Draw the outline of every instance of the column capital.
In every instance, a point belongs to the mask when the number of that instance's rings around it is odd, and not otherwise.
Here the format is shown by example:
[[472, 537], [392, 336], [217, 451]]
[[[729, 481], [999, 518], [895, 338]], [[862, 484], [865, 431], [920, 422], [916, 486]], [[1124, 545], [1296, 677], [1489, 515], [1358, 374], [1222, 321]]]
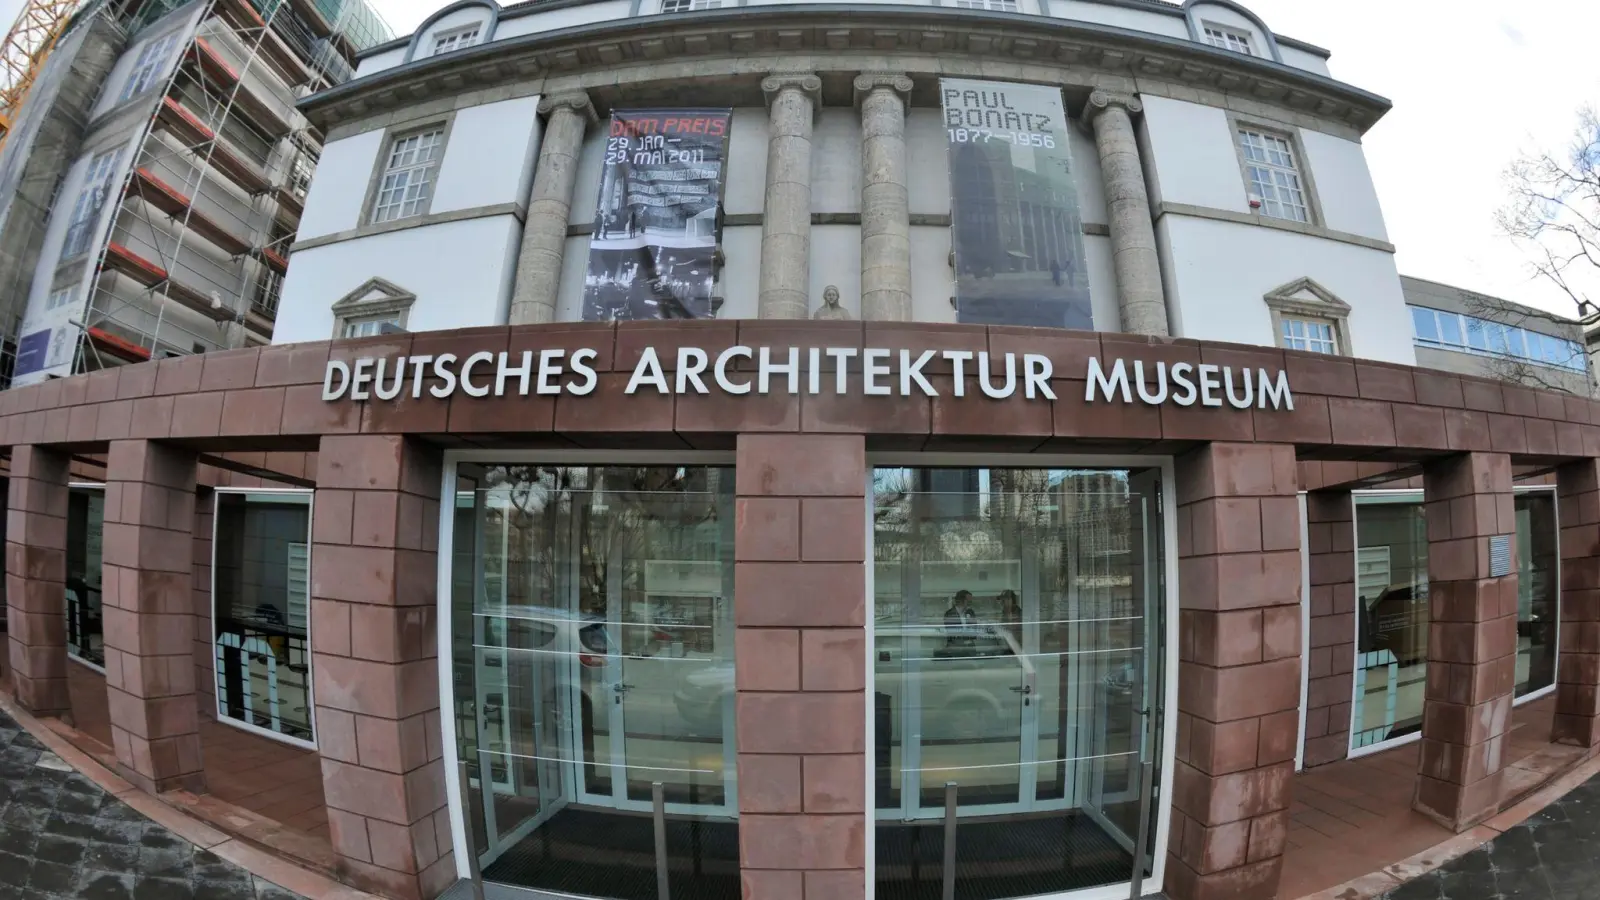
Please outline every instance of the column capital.
[[568, 109], [578, 114], [586, 123], [591, 124], [598, 120], [597, 114], [587, 93], [582, 91], [573, 91], [547, 95], [538, 102], [538, 113], [542, 116], [549, 116], [559, 109]]
[[1120, 108], [1131, 115], [1142, 111], [1142, 104], [1137, 96], [1132, 94], [1095, 89], [1091, 94], [1087, 102], [1083, 117], [1084, 123], [1089, 124], [1101, 113], [1113, 107]]
[[903, 72], [862, 72], [853, 81], [853, 101], [857, 108], [872, 91], [882, 89], [891, 90], [901, 98], [902, 102], [909, 104], [909, 96], [913, 86], [913, 80]]
[[821, 106], [821, 80], [816, 74], [809, 72], [776, 72], [768, 75], [761, 81], [761, 90], [769, 107], [784, 91], [793, 90], [803, 93], [812, 103], [814, 108]]

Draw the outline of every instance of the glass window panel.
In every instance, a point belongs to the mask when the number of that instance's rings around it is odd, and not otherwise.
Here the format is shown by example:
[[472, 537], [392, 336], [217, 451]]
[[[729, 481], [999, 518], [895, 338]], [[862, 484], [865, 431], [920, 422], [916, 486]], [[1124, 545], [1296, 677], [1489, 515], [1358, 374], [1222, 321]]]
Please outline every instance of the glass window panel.
[[1438, 323], [1441, 342], [1453, 346], [1464, 346], [1466, 342], [1463, 333], [1463, 323], [1462, 318], [1459, 314], [1435, 311], [1436, 319]]
[[[874, 471], [874, 665], [876, 864], [878, 897], [936, 897], [941, 881], [940, 833], [952, 783], [960, 837], [955, 879], [957, 896], [1001, 897], [1060, 892], [1127, 881], [1140, 802], [1139, 762], [1159, 755], [1138, 711], [1161, 697], [1157, 480], [1151, 471], [946, 468], [887, 468]], [[1019, 867], [1030, 873], [1025, 886], [1013, 880]]]
[[1438, 342], [1440, 337], [1437, 319], [1433, 310], [1422, 307], [1411, 307], [1411, 311], [1414, 328], [1414, 336], [1419, 340], [1431, 342]]
[[[652, 791], [657, 784], [663, 793], [673, 893], [720, 900], [740, 897], [734, 746], [732, 469], [703, 467], [463, 465], [451, 525], [456, 720], [484, 879], [566, 896], [641, 897], [654, 878]], [[604, 865], [572, 865], [577, 858], [604, 860]]]
[[70, 655], [99, 667], [105, 664], [102, 615], [102, 549], [105, 493], [103, 487], [73, 486], [69, 493], [67, 552], [67, 578], [65, 587], [67, 651]]
[[1463, 317], [1466, 333], [1466, 344], [1472, 348], [1486, 351], [1490, 349], [1489, 324], [1482, 320], [1470, 317]]
[[218, 716], [262, 731], [306, 742], [314, 741], [309, 633], [310, 491], [240, 493], [219, 491], [215, 494], [215, 523], [213, 545], [213, 652]]
[[1517, 491], [1515, 499], [1517, 533], [1515, 540], [1518, 563], [1517, 655], [1516, 664], [1515, 695], [1519, 697], [1554, 684], [1556, 671], [1557, 627], [1559, 599], [1558, 566], [1559, 551], [1555, 496], [1553, 491]]
[[1351, 746], [1358, 749], [1420, 731], [1426, 682], [1429, 620], [1426, 522], [1420, 495], [1402, 495], [1397, 502], [1392, 496], [1374, 495], [1356, 497], [1357, 586], [1355, 687], [1352, 711]]

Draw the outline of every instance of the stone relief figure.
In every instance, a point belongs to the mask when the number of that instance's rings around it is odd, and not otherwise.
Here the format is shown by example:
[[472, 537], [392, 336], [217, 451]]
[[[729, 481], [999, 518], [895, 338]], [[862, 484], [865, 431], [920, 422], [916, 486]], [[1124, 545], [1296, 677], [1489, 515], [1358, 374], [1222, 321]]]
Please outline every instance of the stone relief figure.
[[840, 305], [840, 293], [837, 287], [829, 284], [823, 291], [823, 304], [816, 309], [813, 315], [814, 320], [848, 320], [852, 318], [849, 312]]

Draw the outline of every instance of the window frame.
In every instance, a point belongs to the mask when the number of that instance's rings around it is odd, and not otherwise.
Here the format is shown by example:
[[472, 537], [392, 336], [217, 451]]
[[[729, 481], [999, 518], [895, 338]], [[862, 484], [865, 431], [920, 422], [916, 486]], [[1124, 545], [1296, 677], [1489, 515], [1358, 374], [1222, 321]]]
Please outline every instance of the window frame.
[[[362, 314], [340, 317], [337, 339], [354, 339], [381, 336], [381, 326], [391, 322], [401, 329], [405, 327], [408, 312], [407, 308], [397, 308], [390, 311], [368, 312]], [[350, 333], [352, 328], [359, 328], [371, 324], [375, 324], [380, 327], [370, 333]]]
[[[1463, 353], [1479, 356], [1508, 359], [1572, 374], [1589, 374], [1587, 352], [1581, 342], [1520, 326], [1497, 322], [1465, 313], [1407, 302], [1413, 328], [1413, 345], [1429, 349]], [[1419, 332], [1417, 321], [1419, 312], [1432, 313], [1437, 338], [1425, 338]], [[1551, 361], [1544, 352], [1551, 341], [1565, 346], [1568, 350], [1567, 363]], [[1459, 336], [1459, 341], [1448, 340], [1445, 334], [1446, 316]], [[1504, 332], [1505, 351], [1495, 349], [1495, 332]], [[1528, 335], [1536, 336], [1537, 353], [1529, 349]], [[1516, 345], [1522, 345], [1523, 353], [1511, 352]]]
[[332, 304], [330, 308], [334, 316], [332, 340], [360, 339], [356, 337], [346, 338], [345, 331], [348, 325], [359, 321], [383, 318], [396, 318], [402, 330], [409, 327], [409, 314], [416, 301], [415, 294], [385, 279], [375, 277], [368, 280]]
[[[1278, 316], [1279, 332], [1279, 346], [1284, 349], [1291, 349], [1334, 356], [1340, 356], [1340, 329], [1337, 320], [1326, 316], [1314, 316], [1291, 312]], [[1327, 329], [1326, 339], [1319, 335], [1313, 338], [1308, 332], [1303, 338], [1294, 338], [1286, 332], [1292, 324], [1323, 327]], [[1303, 347], [1289, 346], [1290, 340], [1298, 340], [1308, 345]], [[1314, 349], [1309, 344], [1327, 344], [1328, 350]]]
[[[1284, 325], [1286, 320], [1311, 321], [1330, 325], [1333, 333], [1334, 351], [1329, 356], [1352, 357], [1348, 323], [1351, 307], [1336, 295], [1308, 276], [1270, 290], [1262, 299], [1270, 313], [1274, 347], [1281, 349], [1296, 349], [1285, 346]], [[1322, 352], [1296, 350], [1296, 352]]]
[[[1230, 128], [1230, 137], [1238, 164], [1245, 197], [1245, 208], [1247, 213], [1275, 223], [1284, 223], [1291, 227], [1324, 227], [1315, 181], [1298, 127], [1288, 123], [1230, 113], [1228, 117]], [[1252, 162], [1246, 157], [1240, 136], [1245, 130], [1286, 141], [1295, 161], [1293, 170], [1298, 178], [1307, 218], [1303, 220], [1273, 215], [1266, 212], [1265, 197], [1260, 208], [1251, 209], [1248, 204], [1254, 186], [1250, 171]]]
[[[1200, 24], [1200, 32], [1203, 42], [1214, 48], [1247, 56], [1259, 57], [1254, 48], [1253, 33], [1248, 30], [1203, 19]], [[1213, 34], [1223, 41], [1218, 43]], [[1243, 47], [1234, 46], [1235, 41]]]
[[956, 8], [967, 9], [976, 11], [1021, 13], [1020, 0], [953, 0], [952, 5]]
[[725, 0], [662, 0], [660, 9], [663, 14], [675, 14], [724, 8]]
[[157, 71], [164, 70], [179, 36], [179, 32], [175, 30], [150, 40], [141, 49], [133, 70], [119, 95], [118, 103], [125, 103], [153, 88]]
[[[483, 42], [484, 21], [477, 21], [434, 33], [431, 37], [432, 46], [428, 55], [431, 57], [444, 55], [473, 47]], [[462, 42], [466, 37], [470, 37], [470, 41]], [[450, 46], [441, 46], [448, 41]]]
[[[392, 129], [385, 134], [381, 152], [375, 160], [364, 205], [363, 221], [367, 225], [386, 225], [429, 215], [435, 197], [439, 174], [453, 124], [453, 117], [446, 119], [431, 119]], [[386, 218], [379, 218], [385, 188], [384, 183], [390, 175], [403, 170], [407, 172], [428, 171], [427, 192], [418, 209], [408, 214], [402, 214], [407, 204], [415, 201], [401, 200], [398, 207], [400, 212]], [[407, 140], [433, 134], [438, 133], [434, 155], [426, 167], [413, 163], [405, 166], [390, 167], [398, 145]], [[409, 180], [406, 186], [400, 188], [402, 194], [410, 185]]]

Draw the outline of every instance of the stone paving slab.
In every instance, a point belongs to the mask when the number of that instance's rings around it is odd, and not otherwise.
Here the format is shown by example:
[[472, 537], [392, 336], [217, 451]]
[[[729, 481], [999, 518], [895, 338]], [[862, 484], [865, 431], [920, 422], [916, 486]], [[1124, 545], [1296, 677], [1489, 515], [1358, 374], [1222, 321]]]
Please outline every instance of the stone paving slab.
[[145, 816], [76, 770], [0, 710], [0, 896], [12, 900], [306, 900], [299, 894], [288, 891], [181, 837]]

